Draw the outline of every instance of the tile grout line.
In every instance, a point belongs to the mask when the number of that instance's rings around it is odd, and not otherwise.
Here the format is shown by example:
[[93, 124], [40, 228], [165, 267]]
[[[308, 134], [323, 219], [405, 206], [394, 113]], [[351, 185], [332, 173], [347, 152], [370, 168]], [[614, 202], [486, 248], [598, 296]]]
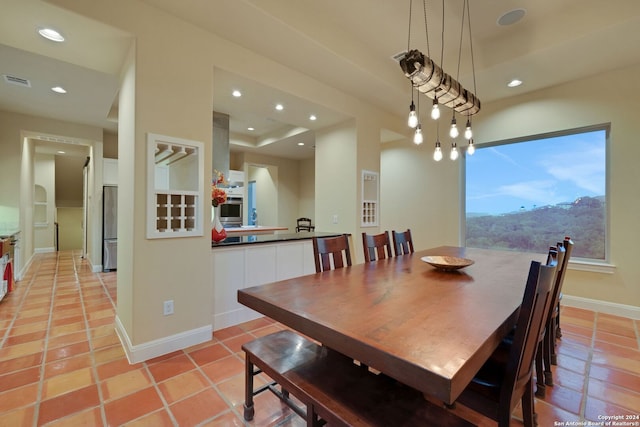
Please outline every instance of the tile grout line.
[[[59, 253], [56, 253], [55, 260], [55, 270], [51, 287], [49, 307], [49, 316], [47, 324], [47, 331], [45, 335], [43, 354], [40, 369], [40, 375], [36, 400], [34, 409], [33, 420], [33, 426], [35, 427], [39, 425], [38, 421], [44, 386], [45, 369], [47, 360], [47, 354], [49, 343], [54, 304], [57, 287], [57, 281], [59, 270]], [[36, 274], [34, 278], [38, 275]]]
[[579, 415], [581, 420], [586, 421], [586, 404], [588, 397], [588, 392], [590, 380], [590, 372], [592, 364], [593, 355], [594, 347], [596, 340], [596, 334], [598, 317], [598, 313], [596, 310], [594, 313], [594, 318], [593, 327], [590, 345], [584, 373], [584, 384], [582, 393], [582, 397], [580, 407], [580, 411]]
[[99, 405], [102, 422], [104, 426], [107, 426], [106, 411], [105, 413], [104, 402], [105, 401], [99, 379], [97, 368], [97, 363], [95, 357], [95, 351], [91, 335], [91, 331], [83, 294], [84, 289], [83, 284], [78, 272], [76, 261], [76, 257], [75, 254], [72, 258], [75, 278], [78, 284], [78, 291], [82, 309], [86, 336], [89, 347], [90, 357], [92, 364], [92, 371], [100, 403]]

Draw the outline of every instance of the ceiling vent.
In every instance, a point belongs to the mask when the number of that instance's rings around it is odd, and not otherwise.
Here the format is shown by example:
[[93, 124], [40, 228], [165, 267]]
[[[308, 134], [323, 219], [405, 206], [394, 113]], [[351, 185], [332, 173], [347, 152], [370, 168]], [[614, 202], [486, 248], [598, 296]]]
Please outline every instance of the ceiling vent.
[[3, 77], [6, 83], [12, 84], [25, 87], [31, 87], [30, 81], [29, 80], [14, 76], [10, 75], [3, 75]]

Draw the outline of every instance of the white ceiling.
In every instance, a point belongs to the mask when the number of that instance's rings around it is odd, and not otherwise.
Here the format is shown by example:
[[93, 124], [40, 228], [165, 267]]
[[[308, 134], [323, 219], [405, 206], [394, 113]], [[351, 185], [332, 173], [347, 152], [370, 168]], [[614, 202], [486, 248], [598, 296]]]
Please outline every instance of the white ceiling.
[[[244, 47], [399, 116], [406, 115], [409, 99], [409, 86], [398, 65], [390, 57], [407, 49], [409, 1], [369, 0], [142, 0]], [[640, 2], [636, 0], [535, 0], [470, 0], [477, 93], [483, 103], [551, 86], [640, 62]], [[117, 94], [117, 75], [131, 41], [131, 36], [117, 29], [57, 8], [40, 0], [2, 0], [0, 19], [0, 73], [28, 79], [32, 86], [25, 88], [0, 82], [0, 109], [115, 129], [115, 122], [108, 116]], [[306, 145], [307, 153], [293, 148], [299, 140], [313, 141], [313, 132], [296, 133], [303, 129], [313, 130], [345, 119], [341, 114], [321, 108], [292, 94], [265, 87], [222, 70], [215, 70], [214, 110], [230, 114], [231, 131], [244, 134], [262, 147], [256, 149], [267, 154], [295, 157], [312, 155], [312, 142]], [[460, 39], [462, 0], [445, 0], [444, 70], [455, 77]], [[441, 40], [441, 0], [426, 0], [431, 56], [439, 63]], [[427, 53], [422, 2], [415, 0], [413, 4], [411, 47]], [[459, 81], [467, 88], [473, 88], [468, 52], [468, 39], [465, 35]], [[35, 29], [44, 25], [58, 28], [67, 38], [67, 42], [60, 44], [41, 39]], [[518, 7], [526, 10], [525, 18], [511, 26], [498, 26], [497, 19], [505, 13]], [[508, 89], [505, 84], [516, 76], [525, 82], [517, 89]], [[245, 93], [241, 99], [220, 95], [239, 87]], [[63, 97], [48, 90], [55, 85], [63, 85], [69, 92]], [[282, 102], [288, 107], [279, 113], [271, 109], [275, 102]], [[317, 123], [308, 122], [309, 112], [318, 115]], [[245, 130], [250, 125], [256, 128], [252, 133]]]

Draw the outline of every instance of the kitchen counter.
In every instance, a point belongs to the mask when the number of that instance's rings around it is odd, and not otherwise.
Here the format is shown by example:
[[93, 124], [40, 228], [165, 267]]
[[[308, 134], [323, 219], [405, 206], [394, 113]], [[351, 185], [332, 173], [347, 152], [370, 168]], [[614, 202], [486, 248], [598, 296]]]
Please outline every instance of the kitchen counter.
[[7, 238], [15, 235], [21, 232], [19, 228], [4, 227], [0, 227], [0, 238]]
[[233, 227], [225, 228], [228, 236], [238, 236], [251, 235], [272, 234], [278, 231], [288, 231], [288, 227], [270, 226], [241, 226], [239, 227]]
[[[313, 237], [328, 237], [340, 235], [342, 233], [310, 232], [287, 233], [279, 234], [256, 234], [256, 233], [245, 235], [231, 235], [228, 228], [227, 231], [229, 237], [218, 243], [212, 242], [212, 248], [235, 246], [251, 244], [270, 243], [305, 240], [309, 240]], [[248, 228], [245, 230], [252, 230]]]

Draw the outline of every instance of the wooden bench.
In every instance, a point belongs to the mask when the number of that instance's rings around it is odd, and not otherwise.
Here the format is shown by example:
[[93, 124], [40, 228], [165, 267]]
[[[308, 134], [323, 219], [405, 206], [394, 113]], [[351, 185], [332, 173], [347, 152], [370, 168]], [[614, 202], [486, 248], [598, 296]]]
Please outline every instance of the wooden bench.
[[[357, 365], [350, 359], [313, 342], [289, 330], [284, 330], [257, 339], [241, 346], [246, 356], [246, 372], [244, 418], [248, 421], [252, 420], [255, 412], [253, 396], [266, 390], [270, 390], [297, 413], [306, 419], [307, 426], [319, 426], [326, 423], [332, 426], [454, 426], [466, 427], [473, 425], [441, 407], [427, 401], [420, 392], [399, 383], [388, 376], [374, 373]], [[254, 376], [263, 372], [275, 381], [254, 390]], [[289, 393], [301, 402], [304, 406], [297, 405]]]

